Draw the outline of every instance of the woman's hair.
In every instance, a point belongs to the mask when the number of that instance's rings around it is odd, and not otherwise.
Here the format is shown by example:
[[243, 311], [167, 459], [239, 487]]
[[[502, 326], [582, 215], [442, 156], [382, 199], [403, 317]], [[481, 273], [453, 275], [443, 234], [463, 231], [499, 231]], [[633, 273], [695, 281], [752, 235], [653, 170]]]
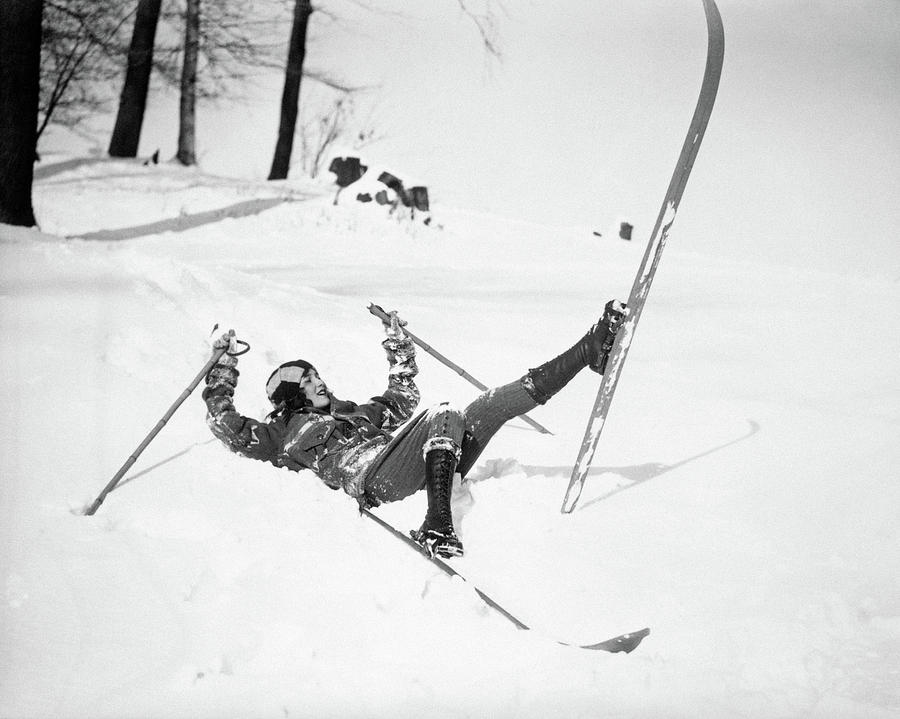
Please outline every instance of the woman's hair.
[[313, 405], [303, 392], [292, 398], [281, 402], [274, 407], [273, 411], [267, 415], [267, 420], [271, 420], [281, 416], [289, 416], [293, 413], [313, 408]]

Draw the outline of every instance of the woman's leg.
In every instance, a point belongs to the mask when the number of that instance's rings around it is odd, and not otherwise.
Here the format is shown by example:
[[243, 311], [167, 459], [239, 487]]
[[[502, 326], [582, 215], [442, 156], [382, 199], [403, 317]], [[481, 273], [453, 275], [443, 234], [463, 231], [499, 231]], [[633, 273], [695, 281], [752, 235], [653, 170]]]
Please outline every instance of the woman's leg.
[[424, 487], [427, 493], [428, 510], [421, 527], [410, 534], [432, 556], [439, 555], [444, 557], [459, 556], [463, 554], [462, 544], [454, 531], [451, 507], [452, 482], [460, 455], [465, 426], [463, 413], [447, 404], [442, 404], [428, 411], [418, 419], [412, 429], [386, 447], [377, 466], [373, 466], [365, 480], [365, 495], [371, 504], [394, 501], [404, 498]]
[[545, 403], [565, 386], [579, 372], [587, 365], [602, 375], [617, 330], [624, 318], [625, 306], [611, 299], [607, 304], [603, 315], [587, 334], [568, 350], [550, 361], [530, 370], [519, 380], [485, 392], [473, 401], [465, 410], [466, 428], [458, 470], [464, 476], [474, 465], [489, 441], [504, 423]]
[[425, 487], [426, 462], [424, 457], [430, 450], [444, 449], [458, 458], [465, 428], [463, 414], [445, 402], [420, 415], [410, 426], [389, 443], [367, 473], [365, 481], [365, 496], [373, 506], [383, 503], [401, 500]]
[[461, 457], [457, 470], [463, 477], [473, 467], [489, 441], [506, 422], [535, 408], [538, 404], [526, 388], [524, 377], [511, 383], [486, 391], [479, 396], [465, 409], [466, 429], [463, 439]]

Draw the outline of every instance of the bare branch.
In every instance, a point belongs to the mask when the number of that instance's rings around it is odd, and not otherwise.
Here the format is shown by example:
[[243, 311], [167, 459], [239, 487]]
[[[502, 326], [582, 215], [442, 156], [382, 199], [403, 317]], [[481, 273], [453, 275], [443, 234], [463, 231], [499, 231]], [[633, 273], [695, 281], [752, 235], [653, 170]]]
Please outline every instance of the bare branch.
[[136, 9], [123, 11], [120, 3], [113, 0], [46, 0], [43, 19], [40, 110], [43, 115], [38, 131], [38, 137], [52, 121], [71, 126], [101, 105], [109, 91], [108, 80], [118, 74], [125, 45], [122, 36], [122, 27], [135, 15]]
[[304, 69], [303, 76], [318, 83], [338, 92], [349, 93], [359, 92], [372, 89], [372, 86], [355, 86], [346, 84], [337, 80], [321, 71], [310, 69]]
[[466, 0], [457, 0], [459, 6], [463, 13], [473, 21], [482, 39], [486, 51], [492, 56], [498, 59], [503, 59], [498, 40], [498, 24], [491, 0], [486, 0], [484, 11], [480, 13], [470, 10]]

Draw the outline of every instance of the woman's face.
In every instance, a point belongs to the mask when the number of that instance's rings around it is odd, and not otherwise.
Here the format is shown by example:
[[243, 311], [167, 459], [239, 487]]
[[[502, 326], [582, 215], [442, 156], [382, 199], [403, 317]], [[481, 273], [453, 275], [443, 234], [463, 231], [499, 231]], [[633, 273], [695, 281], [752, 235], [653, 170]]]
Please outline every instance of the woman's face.
[[330, 405], [330, 399], [327, 386], [314, 369], [310, 369], [305, 372], [300, 381], [300, 386], [306, 397], [315, 409], [327, 409]]

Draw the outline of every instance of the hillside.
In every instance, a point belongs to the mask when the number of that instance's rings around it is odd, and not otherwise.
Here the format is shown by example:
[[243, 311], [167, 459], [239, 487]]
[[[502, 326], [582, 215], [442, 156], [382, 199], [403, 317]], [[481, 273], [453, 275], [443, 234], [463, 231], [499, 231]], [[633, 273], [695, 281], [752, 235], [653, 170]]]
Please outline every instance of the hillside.
[[[4, 350], [2, 475], [0, 717], [567, 717], [889, 717], [899, 709], [900, 639], [897, 449], [900, 292], [894, 283], [684, 252], [673, 238], [653, 289], [587, 487], [573, 516], [558, 511], [598, 380], [586, 371], [533, 417], [554, 432], [544, 436], [518, 421], [503, 429], [456, 496], [453, 510], [468, 552], [456, 565], [538, 630], [522, 633], [489, 610], [465, 584], [447, 578], [357, 512], [353, 501], [304, 472], [297, 474], [234, 456], [211, 438], [198, 392], [184, 404], [93, 518], [80, 514], [204, 364], [213, 326], [232, 327], [253, 349], [241, 359], [236, 404], [244, 414], [261, 417], [268, 411], [263, 382], [275, 365], [300, 356], [314, 363], [339, 397], [362, 400], [381, 391], [385, 376], [380, 324], [365, 309], [370, 301], [399, 310], [414, 332], [489, 385], [509, 381], [578, 340], [610, 297], [626, 297], [643, 247], [587, 228], [537, 225], [435, 205], [433, 225], [390, 217], [376, 205], [334, 204], [327, 184], [230, 180], [168, 165], [70, 162], [36, 180], [35, 201], [44, 234], [0, 226]], [[478, 391], [420, 352], [422, 403], [469, 402]], [[595, 641], [646, 625], [653, 632], [633, 655], [609, 655], [561, 647], [551, 640]], [[423, 496], [377, 510], [401, 530], [419, 526]]]

